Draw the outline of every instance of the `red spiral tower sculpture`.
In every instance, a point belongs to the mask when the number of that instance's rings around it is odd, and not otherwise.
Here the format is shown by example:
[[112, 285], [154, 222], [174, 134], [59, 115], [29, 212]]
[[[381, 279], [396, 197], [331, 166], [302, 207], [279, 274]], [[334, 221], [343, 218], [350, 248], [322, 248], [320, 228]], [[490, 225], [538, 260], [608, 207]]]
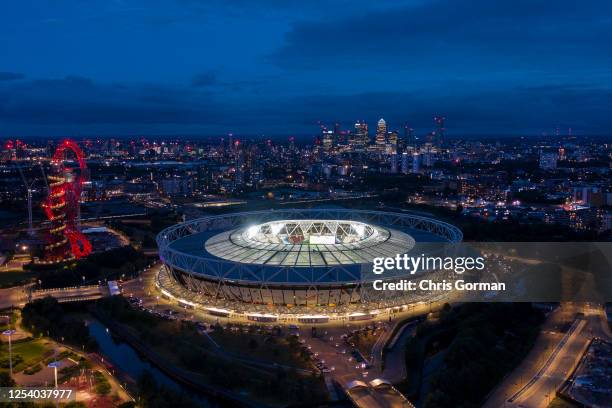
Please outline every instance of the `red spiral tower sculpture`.
[[[49, 179], [49, 195], [42, 205], [51, 225], [48, 243], [45, 247], [46, 258], [47, 262], [59, 262], [70, 259], [83, 257], [89, 255], [92, 250], [91, 242], [78, 230], [79, 208], [79, 201], [83, 185], [87, 177], [87, 169], [83, 153], [75, 141], [65, 139], [57, 148], [51, 161], [52, 167]], [[66, 155], [69, 151], [73, 154], [78, 165], [78, 174], [74, 174], [76, 169], [66, 166]]]

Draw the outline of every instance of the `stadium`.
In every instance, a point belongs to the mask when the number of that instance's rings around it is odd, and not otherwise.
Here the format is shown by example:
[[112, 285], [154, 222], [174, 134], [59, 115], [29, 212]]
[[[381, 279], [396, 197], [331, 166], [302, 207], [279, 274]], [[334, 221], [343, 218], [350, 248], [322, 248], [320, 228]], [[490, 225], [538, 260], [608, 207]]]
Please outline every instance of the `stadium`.
[[267, 321], [325, 322], [334, 319], [365, 320], [383, 310], [389, 310], [422, 300], [416, 293], [407, 298], [405, 294], [374, 293], [368, 290], [372, 280], [381, 278], [372, 274], [372, 261], [379, 257], [390, 257], [414, 251], [419, 253], [462, 241], [462, 233], [457, 227], [433, 218], [404, 213], [339, 209], [316, 209], [300, 210], [293, 209], [237, 213], [199, 218], [175, 225], [164, 230], [156, 238], [163, 266], [156, 278], [156, 285], [164, 297], [174, 299], [187, 308], [201, 308], [216, 316], [246, 318], [250, 320]]

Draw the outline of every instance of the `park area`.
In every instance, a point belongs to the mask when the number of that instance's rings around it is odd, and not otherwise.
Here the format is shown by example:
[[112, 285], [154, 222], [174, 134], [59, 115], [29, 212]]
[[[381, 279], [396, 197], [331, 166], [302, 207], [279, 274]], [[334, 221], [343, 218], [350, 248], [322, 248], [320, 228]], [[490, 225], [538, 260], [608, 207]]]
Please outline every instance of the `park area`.
[[[10, 329], [14, 331], [11, 337], [11, 352], [9, 353], [8, 337], [4, 335], [0, 340], [0, 386], [51, 387], [55, 384], [55, 369], [50, 364], [57, 364], [57, 377], [59, 386], [72, 389], [76, 391], [77, 402], [69, 404], [73, 407], [113, 407], [131, 399], [106, 371], [105, 367], [97, 363], [90, 358], [90, 354], [60, 343], [49, 337], [33, 333], [23, 326], [23, 320], [19, 309], [0, 311], [0, 332]], [[10, 377], [11, 362], [13, 375]], [[29, 316], [27, 320], [33, 318]]]
[[119, 337], [131, 337], [143, 343], [146, 349], [142, 352], [166, 366], [179, 369], [193, 380], [196, 379], [206, 386], [235, 393], [269, 405], [278, 406], [301, 401], [307, 398], [314, 401], [327, 399], [327, 393], [323, 379], [311, 371], [302, 345], [297, 337], [283, 332], [277, 328], [253, 325], [231, 326], [207, 326], [192, 322], [160, 317], [132, 308], [124, 298], [114, 297], [99, 300], [96, 315], [106, 323], [113, 325], [113, 331], [120, 331]]

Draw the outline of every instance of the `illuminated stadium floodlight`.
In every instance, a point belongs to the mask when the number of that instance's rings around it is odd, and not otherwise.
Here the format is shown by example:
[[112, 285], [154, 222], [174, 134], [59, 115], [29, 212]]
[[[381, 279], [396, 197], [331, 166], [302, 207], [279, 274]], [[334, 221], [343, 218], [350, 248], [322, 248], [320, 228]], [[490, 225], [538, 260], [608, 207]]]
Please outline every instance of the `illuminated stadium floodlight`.
[[359, 222], [353, 221], [331, 220], [280, 220], [249, 227], [243, 234], [243, 240], [253, 242], [293, 245], [294, 244], [327, 244], [332, 245], [363, 241], [378, 233], [375, 227]]
[[414, 246], [414, 240], [409, 235], [399, 231], [354, 221], [312, 219], [314, 220], [280, 220], [247, 227], [224, 231], [212, 237], [204, 243], [205, 249], [211, 255], [232, 261], [255, 264], [278, 265], [297, 267], [368, 263], [376, 256], [387, 256], [392, 253], [405, 252]]

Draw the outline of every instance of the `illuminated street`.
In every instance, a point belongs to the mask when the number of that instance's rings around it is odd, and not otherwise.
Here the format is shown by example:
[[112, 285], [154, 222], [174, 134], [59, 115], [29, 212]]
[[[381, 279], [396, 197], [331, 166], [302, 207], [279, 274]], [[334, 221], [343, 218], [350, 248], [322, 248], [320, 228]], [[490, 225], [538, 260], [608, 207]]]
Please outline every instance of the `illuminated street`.
[[[545, 407], [554, 399], [556, 391], [570, 374], [580, 358], [590, 339], [594, 337], [610, 338], [605, 315], [602, 309], [586, 305], [565, 303], [558, 309], [547, 320], [533, 349], [517, 369], [512, 372], [494, 392], [490, 397], [484, 407], [491, 408], [510, 406], [537, 408]], [[574, 330], [567, 336], [555, 329], [568, 322], [573, 322], [569, 330]], [[576, 317], [578, 313], [583, 313], [584, 317]]]

